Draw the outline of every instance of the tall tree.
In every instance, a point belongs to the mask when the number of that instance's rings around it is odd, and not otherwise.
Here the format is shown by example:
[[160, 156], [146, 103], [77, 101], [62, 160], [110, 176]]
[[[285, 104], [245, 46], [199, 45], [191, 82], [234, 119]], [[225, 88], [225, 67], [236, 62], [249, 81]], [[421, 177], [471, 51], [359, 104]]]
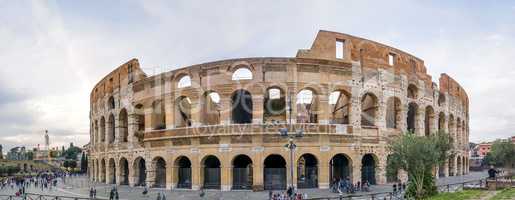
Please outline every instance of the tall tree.
[[439, 132], [429, 136], [417, 136], [414, 134], [407, 133], [391, 140], [389, 144], [390, 153], [389, 170], [395, 170], [402, 169], [409, 173], [408, 174], [410, 181], [408, 186], [407, 195], [416, 199], [422, 199], [437, 193], [436, 192], [435, 180], [432, 173], [436, 166], [444, 163], [451, 154], [452, 140], [447, 133]]
[[491, 150], [487, 156], [490, 163], [490, 164], [494, 164], [500, 166], [504, 166], [511, 174], [511, 169], [513, 169], [515, 162], [515, 144], [512, 143], [511, 140], [497, 140], [491, 145]]

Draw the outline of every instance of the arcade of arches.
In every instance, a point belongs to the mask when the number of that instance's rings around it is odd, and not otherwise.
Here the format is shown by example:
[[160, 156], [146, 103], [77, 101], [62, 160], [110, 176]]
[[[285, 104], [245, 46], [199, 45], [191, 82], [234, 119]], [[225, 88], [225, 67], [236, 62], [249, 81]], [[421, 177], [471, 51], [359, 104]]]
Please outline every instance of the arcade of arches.
[[[354, 183], [366, 181], [372, 184], [382, 184], [399, 179], [406, 180], [406, 174], [399, 171], [395, 177], [387, 177], [388, 140], [406, 132], [422, 137], [441, 131], [449, 133], [453, 139], [455, 156], [434, 170], [436, 177], [464, 175], [469, 172], [468, 151], [469, 127], [468, 98], [464, 89], [448, 75], [442, 74], [437, 83], [432, 81], [422, 60], [391, 47], [344, 34], [320, 31], [311, 49], [299, 51], [294, 58], [242, 58], [210, 62], [149, 76], [140, 69], [138, 60], [133, 59], [117, 68], [96, 84], [91, 93], [90, 137], [88, 166], [91, 180], [113, 184], [162, 188], [236, 190], [284, 189], [292, 181], [298, 188], [328, 188], [335, 180], [348, 178]], [[303, 136], [295, 139], [298, 148], [290, 162], [289, 151], [283, 147], [289, 141], [278, 133], [279, 128], [288, 128], [290, 133], [303, 132]], [[335, 41], [345, 41], [343, 58], [332, 58], [335, 54], [331, 44]], [[390, 52], [398, 59], [389, 66], [387, 58]]]

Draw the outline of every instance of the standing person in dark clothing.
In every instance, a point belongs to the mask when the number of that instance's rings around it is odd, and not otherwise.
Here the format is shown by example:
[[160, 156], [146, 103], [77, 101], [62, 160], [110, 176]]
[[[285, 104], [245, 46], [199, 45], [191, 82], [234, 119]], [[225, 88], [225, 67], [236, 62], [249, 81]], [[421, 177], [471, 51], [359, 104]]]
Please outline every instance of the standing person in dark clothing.
[[497, 174], [498, 173], [500, 173], [493, 167], [495, 166], [491, 165], [489, 171], [488, 169], [489, 178], [491, 179], [495, 179]]

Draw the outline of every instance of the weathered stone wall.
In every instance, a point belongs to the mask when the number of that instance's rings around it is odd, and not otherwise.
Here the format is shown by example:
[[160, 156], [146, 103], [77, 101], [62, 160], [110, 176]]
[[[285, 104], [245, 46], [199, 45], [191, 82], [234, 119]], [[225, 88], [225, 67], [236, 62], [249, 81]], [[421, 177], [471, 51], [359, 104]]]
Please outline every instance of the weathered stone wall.
[[[317, 187], [328, 188], [333, 171], [331, 167], [332, 159], [338, 154], [344, 155], [349, 163], [349, 177], [354, 182], [362, 181], [362, 164], [367, 156], [372, 156], [375, 180], [379, 183], [386, 183], [387, 143], [391, 137], [407, 132], [411, 118], [415, 134], [422, 136], [434, 133], [439, 130], [450, 133], [455, 140], [456, 155], [440, 170], [446, 176], [468, 174], [468, 98], [465, 91], [457, 82], [444, 73], [440, 79], [440, 87], [432, 81], [422, 60], [397, 49], [361, 38], [334, 32], [320, 31], [310, 50], [299, 50], [295, 58], [248, 58], [225, 60], [195, 65], [148, 77], [140, 70], [138, 61], [134, 59], [116, 69], [95, 86], [91, 95], [91, 153], [89, 165], [92, 172], [91, 180], [136, 185], [140, 180], [140, 160], [145, 160], [146, 185], [152, 186], [157, 184], [160, 177], [165, 177], [167, 188], [178, 188], [178, 158], [186, 157], [191, 163], [191, 189], [198, 189], [204, 185], [204, 159], [209, 156], [216, 156], [220, 163], [220, 189], [227, 190], [233, 188], [233, 163], [236, 156], [245, 155], [250, 158], [252, 171], [252, 188], [263, 189], [265, 184], [264, 176], [265, 160], [269, 155], [280, 155], [285, 160], [288, 183], [290, 182], [290, 164], [289, 151], [283, 147], [289, 140], [278, 136], [278, 129], [284, 127], [304, 131], [304, 137], [296, 139], [297, 149], [294, 153], [294, 184], [298, 184], [297, 177], [301, 177], [299, 161], [309, 154], [316, 158]], [[305, 111], [292, 104], [292, 112], [276, 118], [280, 122], [274, 123], [266, 119], [265, 102], [269, 88], [278, 88], [286, 101], [297, 102], [297, 94], [306, 88], [312, 91], [314, 100], [310, 107], [312, 115], [316, 116], [314, 123], [301, 123], [297, 120]], [[232, 122], [233, 96], [240, 88], [250, 92], [252, 120], [247, 124], [236, 124]], [[348, 123], [335, 123], [329, 95], [340, 90], [348, 100], [346, 108]], [[206, 117], [206, 98], [212, 91], [220, 95], [220, 101], [216, 106], [218, 117]], [[243, 68], [250, 70], [253, 79], [245, 80], [232, 80], [233, 72]], [[335, 57], [335, 41], [345, 41], [344, 56], [341, 60]], [[179, 87], [179, 81], [187, 76], [191, 79], [191, 86]], [[129, 64], [137, 75], [132, 82], [127, 81]], [[188, 112], [184, 112], [179, 101], [188, 97]], [[387, 62], [390, 54], [394, 55], [395, 61], [392, 66]], [[166, 163], [164, 173], [158, 166], [161, 159]], [[409, 104], [416, 105], [412, 117], [409, 113]], [[362, 120], [371, 121], [372, 125], [365, 125]], [[408, 93], [409, 88], [416, 88]], [[405, 178], [405, 173], [398, 176]]]

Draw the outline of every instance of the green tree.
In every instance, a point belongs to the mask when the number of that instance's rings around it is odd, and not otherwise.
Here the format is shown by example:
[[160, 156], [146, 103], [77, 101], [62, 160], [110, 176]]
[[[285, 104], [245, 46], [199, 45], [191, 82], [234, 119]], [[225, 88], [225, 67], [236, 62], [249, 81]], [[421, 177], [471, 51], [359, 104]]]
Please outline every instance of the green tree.
[[[487, 159], [490, 164], [493, 164], [499, 166], [503, 166], [507, 169], [513, 169], [515, 162], [515, 144], [512, 143], [511, 140], [497, 140], [492, 144], [491, 149], [489, 153], [488, 159]], [[509, 171], [511, 174], [511, 170], [506, 170]]]
[[435, 182], [432, 172], [435, 167], [445, 162], [451, 154], [452, 144], [452, 140], [447, 133], [438, 132], [430, 136], [417, 136], [411, 133], [407, 133], [391, 140], [389, 144], [389, 148], [391, 153], [390, 158], [389, 165], [387, 170], [394, 171], [401, 169], [405, 170], [408, 174], [410, 182], [408, 183], [407, 195], [419, 199], [425, 198], [437, 193]]
[[85, 152], [82, 153], [81, 162], [81, 173], [86, 173], [87, 171], [87, 161], [88, 163], [87, 157], [85, 153]]

